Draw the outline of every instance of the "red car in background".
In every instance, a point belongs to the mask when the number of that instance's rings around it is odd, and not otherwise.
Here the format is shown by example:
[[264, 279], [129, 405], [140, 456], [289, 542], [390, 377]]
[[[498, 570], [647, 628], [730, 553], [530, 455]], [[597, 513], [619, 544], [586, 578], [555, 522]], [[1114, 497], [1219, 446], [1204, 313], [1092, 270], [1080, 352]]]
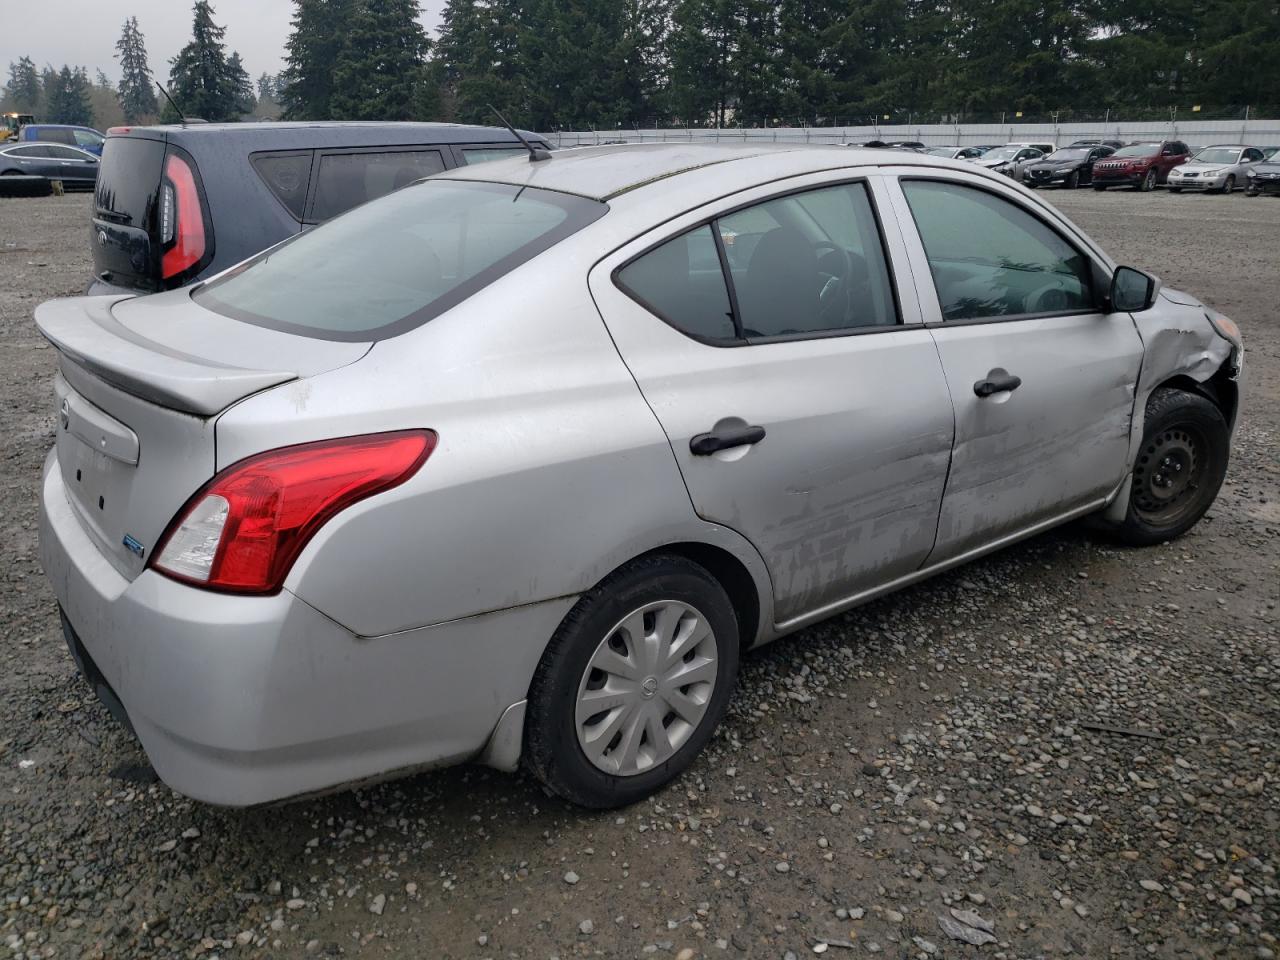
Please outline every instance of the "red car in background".
[[1190, 155], [1187, 145], [1179, 140], [1133, 142], [1118, 149], [1110, 156], [1095, 163], [1092, 176], [1094, 190], [1101, 191], [1110, 186], [1131, 186], [1138, 190], [1149, 191], [1166, 182], [1170, 170], [1188, 160]]

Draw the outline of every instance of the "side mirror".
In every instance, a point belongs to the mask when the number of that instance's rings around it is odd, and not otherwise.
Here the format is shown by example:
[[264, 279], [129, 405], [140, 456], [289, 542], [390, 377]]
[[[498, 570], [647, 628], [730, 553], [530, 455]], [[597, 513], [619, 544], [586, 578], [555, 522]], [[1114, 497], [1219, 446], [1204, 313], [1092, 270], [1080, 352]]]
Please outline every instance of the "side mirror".
[[1109, 298], [1112, 312], [1140, 312], [1152, 308], [1161, 288], [1161, 281], [1152, 275], [1127, 266], [1119, 266], [1112, 275]]

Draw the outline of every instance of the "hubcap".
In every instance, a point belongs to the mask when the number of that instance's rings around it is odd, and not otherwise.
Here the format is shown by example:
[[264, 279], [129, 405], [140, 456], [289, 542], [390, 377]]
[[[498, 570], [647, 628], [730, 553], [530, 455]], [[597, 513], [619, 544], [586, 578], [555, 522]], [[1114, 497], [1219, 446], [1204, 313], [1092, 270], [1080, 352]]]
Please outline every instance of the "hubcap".
[[1133, 496], [1134, 507], [1147, 521], [1156, 525], [1173, 525], [1180, 521], [1186, 512], [1194, 509], [1198, 490], [1204, 469], [1204, 441], [1199, 432], [1189, 427], [1175, 426], [1150, 439], [1144, 447], [1135, 466]]
[[642, 773], [668, 760], [687, 742], [706, 714], [717, 681], [718, 657], [717, 641], [705, 617], [690, 605], [677, 601], [660, 601], [638, 608], [616, 624], [592, 654], [579, 686], [575, 710], [575, 726], [580, 747], [594, 766], [612, 775], [630, 776]]

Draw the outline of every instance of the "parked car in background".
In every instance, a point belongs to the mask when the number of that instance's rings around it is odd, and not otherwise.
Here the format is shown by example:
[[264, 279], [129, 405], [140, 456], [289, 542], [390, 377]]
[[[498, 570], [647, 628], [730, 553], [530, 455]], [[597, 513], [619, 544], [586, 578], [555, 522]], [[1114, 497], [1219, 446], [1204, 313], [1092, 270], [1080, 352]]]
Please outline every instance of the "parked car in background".
[[918, 141], [893, 141], [887, 143], [887, 147], [898, 149], [907, 149], [919, 151], [926, 149], [926, 145], [922, 142]]
[[19, 141], [0, 145], [0, 176], [36, 176], [51, 180], [61, 181], [66, 189], [93, 189], [100, 166], [98, 157], [81, 149], [57, 144], [33, 143]]
[[1040, 148], [1014, 144], [992, 149], [975, 158], [971, 162], [1019, 181], [1022, 179], [1023, 169], [1027, 163], [1041, 159], [1045, 154]]
[[[92, 215], [94, 275], [89, 293], [133, 293], [169, 289], [195, 282], [365, 202], [440, 171], [526, 153], [506, 128], [424, 123], [290, 123], [272, 122], [112, 128], [109, 132]], [[536, 146], [550, 148], [540, 136], [524, 134]]]
[[958, 146], [935, 146], [926, 148], [923, 152], [929, 155], [950, 159], [975, 159], [981, 156], [984, 152], [981, 148]]
[[1247, 195], [1253, 197], [1266, 194], [1280, 196], [1280, 148], [1277, 148], [1271, 155], [1260, 162], [1253, 164], [1247, 172], [1245, 185]]
[[979, 144], [972, 147], [980, 152], [980, 155], [1001, 146], [1000, 144]]
[[1093, 171], [1093, 185], [1095, 190], [1100, 191], [1112, 186], [1129, 186], [1142, 191], [1149, 191], [1166, 182], [1170, 171], [1175, 167], [1186, 162], [1188, 158], [1188, 149], [1185, 143], [1174, 140], [1134, 142], [1117, 149], [1110, 157], [1095, 163]]
[[1263, 151], [1265, 160], [1269, 161], [1276, 157], [1280, 152], [1280, 146], [1263, 147]]
[[1116, 149], [1124, 145], [1124, 141], [1116, 140], [1086, 139], [1073, 141], [1069, 146], [1071, 147], [1088, 146], [1107, 146]]
[[1096, 146], [1082, 145], [1064, 148], [1038, 160], [1032, 161], [1024, 166], [1023, 181], [1028, 187], [1059, 185], [1072, 189], [1092, 183], [1092, 170], [1097, 161], [1112, 154], [1115, 150], [1108, 146]]
[[105, 135], [93, 128], [81, 126], [56, 124], [30, 123], [21, 128], [18, 139], [22, 141], [35, 141], [75, 146], [101, 158]]
[[351, 211], [198, 286], [152, 296], [56, 300], [37, 307], [35, 323], [60, 354], [53, 385], [55, 443], [42, 472], [39, 551], [73, 656], [100, 696], [131, 725], [160, 777], [181, 793], [225, 806], [261, 803], [418, 767], [476, 759], [506, 770], [523, 763], [554, 793], [591, 808], [633, 804], [681, 774], [709, 741], [727, 708], [742, 652], [1063, 522], [1088, 515], [1129, 545], [1160, 545], [1190, 530], [1213, 504], [1229, 462], [1243, 359], [1238, 329], [1210, 307], [1112, 259], [1049, 204], [980, 169], [903, 153], [887, 174], [878, 152], [764, 145], [670, 143], [598, 148], [456, 169]]
[[1011, 142], [1004, 145], [1007, 146], [1013, 146], [1033, 148], [1039, 150], [1046, 155], [1053, 153], [1057, 148], [1055, 143], [1044, 141], [1038, 142]]
[[1185, 190], [1217, 191], [1229, 194], [1238, 186], [1245, 186], [1248, 170], [1265, 158], [1260, 148], [1236, 144], [1225, 144], [1206, 147], [1194, 155], [1184, 164], [1177, 166], [1169, 173], [1168, 188], [1175, 193]]

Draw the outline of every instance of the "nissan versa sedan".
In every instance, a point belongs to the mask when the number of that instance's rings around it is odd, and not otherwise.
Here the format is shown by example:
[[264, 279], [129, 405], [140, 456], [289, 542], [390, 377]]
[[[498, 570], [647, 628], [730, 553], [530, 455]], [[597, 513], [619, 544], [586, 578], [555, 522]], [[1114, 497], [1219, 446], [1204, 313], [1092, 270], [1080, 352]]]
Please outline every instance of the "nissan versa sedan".
[[1070, 519], [1089, 516], [1128, 544], [1156, 544], [1182, 535], [1204, 515], [1224, 478], [1239, 399], [1243, 349], [1234, 323], [1190, 296], [1117, 262], [1037, 195], [974, 165], [912, 153], [795, 146], [654, 144], [591, 148], [449, 170], [300, 234], [198, 285], [150, 296], [65, 299], [40, 305], [35, 320], [58, 352], [56, 441], [42, 476], [40, 547], [73, 658], [103, 700], [137, 735], [159, 775], [177, 791], [216, 804], [249, 805], [466, 759], [510, 770], [523, 763], [556, 793], [591, 808], [627, 804], [655, 790], [689, 766], [723, 717], [743, 651]]

